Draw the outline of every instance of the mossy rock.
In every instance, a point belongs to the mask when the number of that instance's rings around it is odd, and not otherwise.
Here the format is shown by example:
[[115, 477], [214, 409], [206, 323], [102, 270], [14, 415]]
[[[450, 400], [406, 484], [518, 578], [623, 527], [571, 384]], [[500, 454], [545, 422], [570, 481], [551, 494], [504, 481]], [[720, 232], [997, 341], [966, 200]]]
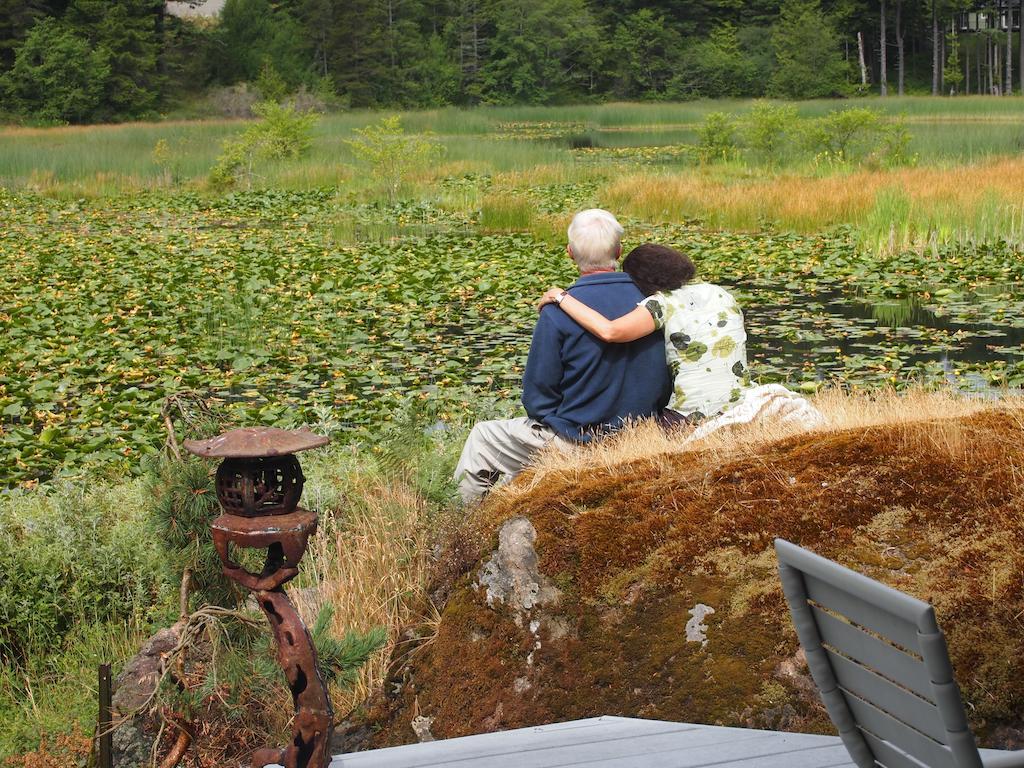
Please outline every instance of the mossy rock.
[[[974, 729], [986, 745], [1001, 746], [1024, 729], [1024, 554], [1024, 432], [1020, 413], [995, 409], [970, 416], [897, 425], [805, 434], [758, 447], [731, 459], [689, 451], [570, 477], [555, 471], [497, 494], [481, 509], [479, 522], [497, 545], [497, 532], [510, 518], [525, 517], [535, 526], [539, 571], [561, 593], [557, 600], [524, 611], [488, 602], [478, 579], [483, 560], [452, 580], [436, 635], [404, 660], [368, 715], [376, 732], [367, 747], [415, 741], [410, 721], [418, 715], [432, 718], [432, 735], [443, 738], [605, 714], [810, 732], [833, 732], [804, 667], [778, 582], [772, 540], [781, 536], [936, 605]], [[706, 643], [687, 639], [686, 626], [699, 602], [715, 610], [705, 618]]]

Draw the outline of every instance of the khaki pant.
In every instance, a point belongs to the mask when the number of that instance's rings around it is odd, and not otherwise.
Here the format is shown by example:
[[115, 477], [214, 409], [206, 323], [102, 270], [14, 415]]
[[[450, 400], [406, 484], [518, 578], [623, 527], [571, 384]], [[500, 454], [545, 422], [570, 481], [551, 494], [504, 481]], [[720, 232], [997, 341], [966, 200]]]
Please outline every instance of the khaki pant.
[[455, 474], [462, 500], [468, 504], [478, 500], [499, 481], [509, 480], [523, 470], [537, 452], [550, 443], [569, 445], [547, 425], [527, 417], [513, 419], [479, 422], [473, 428], [464, 446]]

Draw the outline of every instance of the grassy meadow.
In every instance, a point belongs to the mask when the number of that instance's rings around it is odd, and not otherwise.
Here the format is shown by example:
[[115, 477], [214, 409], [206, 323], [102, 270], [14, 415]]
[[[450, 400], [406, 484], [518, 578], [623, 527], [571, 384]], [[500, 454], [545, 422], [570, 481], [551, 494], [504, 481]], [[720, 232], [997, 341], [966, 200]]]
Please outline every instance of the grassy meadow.
[[[143, 637], [176, 616], [176, 578], [150, 541], [151, 479], [165, 457], [163, 407], [170, 395], [187, 392], [210, 402], [227, 423], [310, 427], [335, 439], [333, 449], [308, 458], [305, 504], [323, 514], [322, 533], [308, 554], [302, 585], [320, 588], [302, 607], [308, 619], [325, 598], [335, 605], [335, 633], [385, 626], [390, 638], [353, 688], [336, 691], [340, 713], [380, 685], [406, 627], [429, 639], [438, 619], [427, 590], [447, 564], [429, 553], [460, 538], [461, 512], [451, 507], [448, 477], [467, 425], [478, 418], [514, 415], [537, 297], [550, 285], [571, 283], [574, 271], [564, 252], [565, 227], [574, 211], [596, 205], [612, 209], [627, 227], [625, 249], [653, 239], [691, 253], [704, 278], [730, 286], [744, 306], [753, 376], [815, 395], [836, 429], [917, 415], [972, 414], [988, 398], [1017, 392], [1024, 380], [1024, 99], [968, 97], [804, 102], [793, 105], [801, 125], [853, 106], [879, 110], [883, 126], [902, 126], [907, 139], [899, 162], [887, 162], [868, 141], [855, 157], [805, 147], [800, 129], [786, 129], [783, 151], [769, 158], [741, 146], [709, 161], [698, 146], [709, 115], [727, 112], [739, 125], [758, 106], [750, 102], [448, 109], [401, 114], [404, 130], [442, 146], [437, 158], [408, 168], [395, 195], [347, 143], [382, 114], [352, 111], [320, 118], [308, 153], [296, 160], [259, 162], [249, 183], [217, 190], [208, 179], [224, 142], [247, 128], [245, 121], [210, 120], [61, 128], [0, 128], [0, 517], [0, 574], [19, 573], [0, 594], [0, 757], [29, 753], [73, 721], [88, 733], [95, 710], [90, 688], [97, 660], [124, 660]], [[546, 458], [538, 475], [635, 460], [638, 448], [677, 451], [678, 444], [640, 434], [583, 456]], [[46, 749], [16, 765], [46, 765]], [[286, 729], [278, 714], [259, 728]], [[68, 559], [79, 548], [89, 548], [89, 559]]]

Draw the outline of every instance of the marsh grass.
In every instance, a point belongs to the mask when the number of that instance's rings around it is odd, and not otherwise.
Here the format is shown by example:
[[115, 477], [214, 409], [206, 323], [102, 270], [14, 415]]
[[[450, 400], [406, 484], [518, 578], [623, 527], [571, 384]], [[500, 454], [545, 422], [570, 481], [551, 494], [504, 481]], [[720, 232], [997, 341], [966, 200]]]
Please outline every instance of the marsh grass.
[[535, 204], [526, 197], [508, 194], [494, 194], [484, 197], [481, 206], [480, 227], [486, 231], [498, 232], [525, 231], [531, 230], [534, 222]]
[[1024, 159], [1003, 159], [967, 166], [941, 168], [923, 167], [892, 170], [861, 170], [821, 177], [786, 174], [766, 178], [734, 177], [719, 173], [688, 173], [636, 174], [623, 177], [607, 186], [602, 199], [610, 207], [644, 221], [669, 222], [698, 218], [713, 228], [755, 230], [770, 225], [780, 229], [809, 233], [846, 223], [858, 229], [866, 245], [888, 249], [951, 242], [974, 244], [997, 238], [1020, 244], [1024, 239]]
[[[243, 131], [247, 121], [213, 119], [79, 127], [36, 128], [16, 127], [0, 129], [0, 186], [35, 188], [48, 194], [98, 196], [163, 186], [169, 174], [177, 183], [196, 183], [205, 177], [220, 151], [222, 141]], [[554, 107], [508, 107], [448, 108], [400, 113], [407, 131], [434, 133], [446, 148], [445, 162], [466, 162], [494, 171], [526, 170], [543, 164], [559, 164], [571, 169], [574, 162], [566, 141], [497, 139], [509, 124], [538, 123], [578, 124], [585, 127], [585, 133], [607, 146], [640, 146], [692, 141], [693, 130], [713, 111], [744, 115], [754, 102], [721, 100], [704, 102], [653, 104], [618, 103]], [[1024, 130], [1019, 121], [1024, 106], [1019, 99], [909, 97], [905, 98], [802, 102], [796, 106], [800, 117], [817, 117], [837, 108], [869, 106], [893, 117], [902, 117], [913, 126], [911, 150], [925, 163], [944, 161], [970, 162], [992, 156], [1018, 153], [1024, 145]], [[344, 142], [357, 130], [381, 119], [381, 112], [357, 111], [326, 115], [316, 129], [313, 151], [300, 163], [266, 169], [263, 181], [267, 186], [305, 187], [347, 183], [360, 172]], [[167, 151], [163, 163], [152, 154], [158, 142], [164, 141]]]

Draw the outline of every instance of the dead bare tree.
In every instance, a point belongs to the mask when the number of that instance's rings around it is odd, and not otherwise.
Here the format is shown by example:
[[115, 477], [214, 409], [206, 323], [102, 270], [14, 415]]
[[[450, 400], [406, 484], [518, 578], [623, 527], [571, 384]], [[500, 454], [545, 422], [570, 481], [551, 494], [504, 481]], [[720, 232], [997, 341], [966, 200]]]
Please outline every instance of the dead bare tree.
[[864, 38], [863, 33], [858, 31], [857, 35], [858, 47], [859, 64], [861, 75], [861, 85], [866, 88], [868, 81], [868, 76], [866, 64]]

